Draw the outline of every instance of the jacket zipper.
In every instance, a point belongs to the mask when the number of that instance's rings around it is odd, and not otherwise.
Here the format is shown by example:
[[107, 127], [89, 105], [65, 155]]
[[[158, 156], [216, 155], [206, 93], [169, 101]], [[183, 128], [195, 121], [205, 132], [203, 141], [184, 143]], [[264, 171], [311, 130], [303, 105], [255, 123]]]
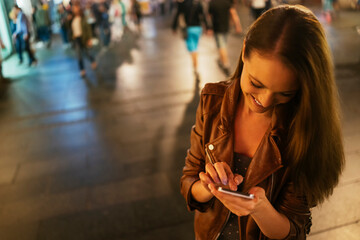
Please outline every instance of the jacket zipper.
[[215, 162], [213, 160], [211, 156], [208, 151], [207, 147], [205, 147], [205, 151], [207, 156], [208, 157], [211, 164], [214, 165]]
[[[226, 218], [226, 220], [218, 233], [215, 237], [214, 240], [218, 239], [221, 233], [225, 227], [227, 222], [228, 222], [231, 212], [229, 210]], [[208, 149], [209, 148], [205, 147], [205, 151], [207, 156], [209, 160], [212, 165], [215, 163], [213, 159], [208, 151]]]
[[218, 239], [221, 233], [224, 229], [229, 219], [231, 213], [229, 210], [227, 216], [226, 220], [218, 233], [214, 239], [214, 240]]
[[269, 199], [271, 203], [272, 199], [272, 195], [274, 180], [274, 173], [272, 173], [271, 182], [270, 195], [270, 199]]

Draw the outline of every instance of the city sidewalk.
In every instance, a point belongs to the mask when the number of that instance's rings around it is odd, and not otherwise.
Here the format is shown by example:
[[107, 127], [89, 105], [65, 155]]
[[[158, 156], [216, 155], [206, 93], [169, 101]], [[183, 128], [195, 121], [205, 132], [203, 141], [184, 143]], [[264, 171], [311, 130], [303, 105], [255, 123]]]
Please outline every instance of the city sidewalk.
[[[74, 54], [62, 48], [60, 41], [56, 40], [51, 49], [38, 49], [39, 65], [29, 69], [25, 67], [13, 68], [17, 63], [15, 55], [4, 63], [5, 75], [12, 78], [13, 82], [0, 91], [0, 136], [3, 141], [0, 148], [0, 240], [83, 240], [148, 239], [181, 240], [194, 239], [193, 228], [193, 215], [186, 210], [185, 202], [179, 192], [179, 180], [189, 142], [190, 129], [194, 122], [200, 89], [208, 82], [215, 82], [226, 79], [216, 64], [217, 56], [214, 40], [210, 37], [203, 37], [200, 42], [199, 63], [200, 79], [195, 79], [191, 67], [191, 61], [181, 37], [172, 35], [169, 17], [146, 17], [144, 21], [144, 31], [142, 35], [127, 33], [122, 39], [97, 56], [98, 69], [93, 72], [87, 62], [87, 78], [81, 79]], [[343, 114], [342, 120], [346, 155], [346, 169], [331, 199], [313, 210], [313, 225], [309, 240], [358, 240], [360, 235], [360, 188], [360, 105], [360, 37], [355, 30], [360, 23], [359, 12], [341, 11], [332, 23], [327, 23], [322, 19], [319, 7], [313, 8], [324, 25], [333, 53], [336, 66], [336, 76]], [[234, 70], [242, 46], [243, 36], [234, 34], [229, 37], [230, 59]], [[239, 7], [240, 17], [245, 29], [251, 22], [248, 9]]]

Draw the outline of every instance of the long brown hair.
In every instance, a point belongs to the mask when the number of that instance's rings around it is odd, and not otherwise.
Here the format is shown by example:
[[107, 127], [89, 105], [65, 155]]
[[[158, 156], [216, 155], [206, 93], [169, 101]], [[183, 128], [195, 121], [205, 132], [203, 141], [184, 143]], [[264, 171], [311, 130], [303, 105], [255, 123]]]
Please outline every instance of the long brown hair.
[[[289, 160], [292, 172], [292, 180], [297, 191], [305, 195], [309, 204], [321, 203], [332, 194], [334, 188], [337, 184], [344, 165], [343, 143], [341, 129], [337, 88], [335, 82], [331, 55], [322, 26], [310, 10], [302, 6], [283, 5], [269, 10], [260, 17], [250, 28], [245, 39], [244, 57], [248, 58], [253, 50], [261, 54], [278, 57], [285, 64], [294, 71], [300, 83], [300, 89], [295, 98], [290, 102], [293, 113], [289, 122], [287, 142], [283, 155], [285, 159]], [[243, 66], [243, 62], [240, 55], [239, 63], [232, 79], [240, 78]]]

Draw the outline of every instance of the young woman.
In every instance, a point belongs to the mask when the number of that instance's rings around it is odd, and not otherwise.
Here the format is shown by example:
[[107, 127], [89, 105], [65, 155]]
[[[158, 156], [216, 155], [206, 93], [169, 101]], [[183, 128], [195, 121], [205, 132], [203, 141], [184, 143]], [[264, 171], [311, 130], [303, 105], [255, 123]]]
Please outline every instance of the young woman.
[[[332, 192], [337, 183], [344, 164], [344, 157], [338, 109], [338, 99], [329, 48], [321, 25], [312, 12], [305, 7], [284, 5], [267, 11], [252, 25], [246, 36], [237, 69], [230, 81], [206, 85], [202, 92], [195, 125], [191, 134], [191, 146], [188, 152], [181, 180], [181, 191], [187, 202], [189, 210], [195, 210], [195, 234], [197, 239], [305, 239], [310, 230], [311, 222], [310, 208], [324, 201]], [[246, 199], [220, 192], [218, 186], [236, 191], [246, 192], [254, 195], [254, 199]]]
[[87, 57], [91, 63], [91, 66], [94, 70], [97, 66], [94, 58], [91, 54], [88, 49], [92, 44], [91, 42], [92, 34], [90, 25], [87, 22], [80, 5], [75, 3], [72, 8], [73, 17], [70, 24], [71, 28], [71, 32], [72, 38], [74, 42], [78, 58], [79, 67], [81, 71], [80, 73], [83, 78], [86, 74], [84, 65], [83, 56]]

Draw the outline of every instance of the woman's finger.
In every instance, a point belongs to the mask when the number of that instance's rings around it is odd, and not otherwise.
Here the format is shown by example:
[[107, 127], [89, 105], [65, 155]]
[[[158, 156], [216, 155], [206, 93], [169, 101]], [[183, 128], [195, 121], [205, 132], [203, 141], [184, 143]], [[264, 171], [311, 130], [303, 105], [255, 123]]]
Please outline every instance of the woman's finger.
[[208, 188], [208, 184], [213, 183], [214, 183], [210, 176], [206, 173], [205, 172], [201, 172], [200, 174], [199, 172], [199, 177], [204, 187]]
[[243, 176], [238, 174], [234, 174], [234, 180], [237, 185], [240, 185], [243, 181]]
[[208, 163], [207, 163], [205, 167], [206, 173], [209, 174], [212, 179], [215, 183], [220, 184], [221, 182], [217, 172], [213, 166], [212, 164]]
[[232, 177], [230, 174], [228, 177], [228, 174], [225, 168], [226, 168], [227, 164], [222, 162], [218, 162], [214, 164], [214, 168], [215, 168], [218, 175], [220, 179], [222, 184], [224, 185], [228, 185], [229, 181]]
[[223, 163], [224, 169], [228, 177], [228, 184], [230, 188], [230, 189], [236, 191], [237, 189], [237, 185], [235, 181], [234, 180], [234, 175], [230, 167], [227, 163]]

